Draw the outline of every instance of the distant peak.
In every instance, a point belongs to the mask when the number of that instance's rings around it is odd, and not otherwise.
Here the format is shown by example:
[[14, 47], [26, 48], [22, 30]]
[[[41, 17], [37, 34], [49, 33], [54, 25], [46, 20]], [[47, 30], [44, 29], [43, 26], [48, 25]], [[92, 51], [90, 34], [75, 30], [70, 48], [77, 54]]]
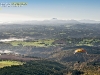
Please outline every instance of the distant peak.
[[52, 18], [52, 20], [57, 20], [57, 18]]

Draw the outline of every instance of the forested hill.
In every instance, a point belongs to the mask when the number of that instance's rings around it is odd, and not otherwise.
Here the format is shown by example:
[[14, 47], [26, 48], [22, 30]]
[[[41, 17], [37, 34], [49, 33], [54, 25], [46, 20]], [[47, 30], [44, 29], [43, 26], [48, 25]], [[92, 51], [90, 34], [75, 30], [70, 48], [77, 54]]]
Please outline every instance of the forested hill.
[[59, 63], [51, 61], [41, 60], [43, 61], [37, 60], [39, 61], [31, 61], [26, 63], [26, 64], [18, 66], [5, 67], [0, 69], [0, 75], [63, 75], [64, 74], [64, 70], [67, 68], [65, 66]]
[[100, 24], [85, 24], [81, 23], [83, 24], [74, 24], [58, 25], [50, 25], [52, 26], [48, 25], [25, 25], [27, 24], [23, 25], [0, 25], [0, 38], [2, 39], [6, 39], [11, 37], [22, 38], [29, 37], [37, 39], [50, 38], [68, 38], [66, 37], [76, 38], [91, 37], [100, 37], [100, 32], [99, 34], [100, 30]]
[[[20, 59], [20, 56], [24, 59], [28, 58], [31, 59], [35, 58], [52, 60], [48, 62], [49, 61], [41, 62], [39, 60], [37, 61], [27, 62], [26, 64], [18, 66], [7, 67], [0, 69], [0, 74], [3, 75], [15, 75], [15, 73], [18, 75], [20, 72], [21, 70], [22, 75], [25, 75], [25, 74], [23, 74], [24, 72], [28, 75], [31, 75], [31, 73], [35, 73], [37, 75], [44, 75], [40, 73], [43, 73], [49, 75], [49, 74], [56, 75], [61, 75], [65, 74], [74, 75], [80, 75], [81, 73], [85, 73], [82, 75], [89, 75], [93, 74], [98, 75], [100, 74], [100, 68], [99, 70], [100, 64], [100, 41], [100, 24], [91, 24], [82, 23], [78, 24], [74, 24], [58, 25], [31, 25], [27, 24], [19, 25], [1, 25], [0, 30], [0, 58], [4, 58], [4, 56], [14, 56], [14, 54], [17, 55], [18, 59]], [[73, 54], [76, 49], [78, 49], [79, 48], [83, 48], [87, 51], [88, 55], [84, 54], [86, 53]], [[56, 61], [56, 63], [52, 64], [52, 62], [51, 61]], [[64, 67], [58, 66], [61, 64], [63, 64]], [[39, 65], [34, 65], [35, 62], [35, 64], [37, 63]], [[48, 63], [47, 65], [45, 64], [44, 66], [44, 63]], [[50, 67], [55, 67], [55, 69]], [[58, 61], [60, 64], [57, 64]], [[19, 73], [17, 72], [15, 71], [19, 71]], [[95, 71], [94, 72], [94, 73], [91, 72]], [[11, 59], [6, 59], [9, 60]], [[9, 73], [12, 72], [11, 74]]]

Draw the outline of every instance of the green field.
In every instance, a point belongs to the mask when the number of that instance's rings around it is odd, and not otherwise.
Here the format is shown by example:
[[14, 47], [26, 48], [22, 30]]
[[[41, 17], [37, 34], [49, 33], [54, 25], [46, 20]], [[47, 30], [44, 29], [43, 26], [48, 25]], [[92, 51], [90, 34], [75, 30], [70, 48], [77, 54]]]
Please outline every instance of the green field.
[[17, 65], [22, 65], [24, 63], [17, 61], [0, 61], [0, 68], [7, 67], [5, 66]]
[[55, 41], [52, 39], [42, 39], [44, 40], [40, 40], [28, 41], [15, 41], [7, 42], [5, 43], [9, 43], [13, 46], [22, 46], [20, 45], [25, 46], [32, 46], [41, 47], [45, 47], [52, 46], [52, 43]]

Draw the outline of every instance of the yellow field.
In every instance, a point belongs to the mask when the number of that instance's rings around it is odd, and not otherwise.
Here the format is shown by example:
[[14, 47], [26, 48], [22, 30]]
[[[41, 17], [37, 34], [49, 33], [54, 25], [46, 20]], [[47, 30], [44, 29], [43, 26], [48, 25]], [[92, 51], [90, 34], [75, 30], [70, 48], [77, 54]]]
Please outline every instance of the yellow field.
[[24, 63], [17, 61], [0, 61], [0, 68], [2, 68], [6, 66], [17, 65], [22, 65]]

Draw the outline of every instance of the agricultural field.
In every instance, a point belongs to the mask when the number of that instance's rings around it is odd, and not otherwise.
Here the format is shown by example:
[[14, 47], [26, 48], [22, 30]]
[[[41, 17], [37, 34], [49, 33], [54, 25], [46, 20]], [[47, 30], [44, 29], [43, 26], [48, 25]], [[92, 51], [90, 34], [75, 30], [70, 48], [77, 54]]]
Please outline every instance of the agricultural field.
[[6, 66], [19, 65], [23, 65], [23, 63], [19, 61], [12, 61], [9, 60], [5, 61], [0, 61], [0, 68], [6, 67]]
[[52, 46], [52, 44], [54, 41], [54, 39], [42, 39], [44, 40], [39, 39], [41, 40], [28, 41], [17, 41], [5, 42], [11, 44], [13, 46], [22, 46], [20, 45], [25, 46], [30, 46], [43, 47], [47, 47]]

